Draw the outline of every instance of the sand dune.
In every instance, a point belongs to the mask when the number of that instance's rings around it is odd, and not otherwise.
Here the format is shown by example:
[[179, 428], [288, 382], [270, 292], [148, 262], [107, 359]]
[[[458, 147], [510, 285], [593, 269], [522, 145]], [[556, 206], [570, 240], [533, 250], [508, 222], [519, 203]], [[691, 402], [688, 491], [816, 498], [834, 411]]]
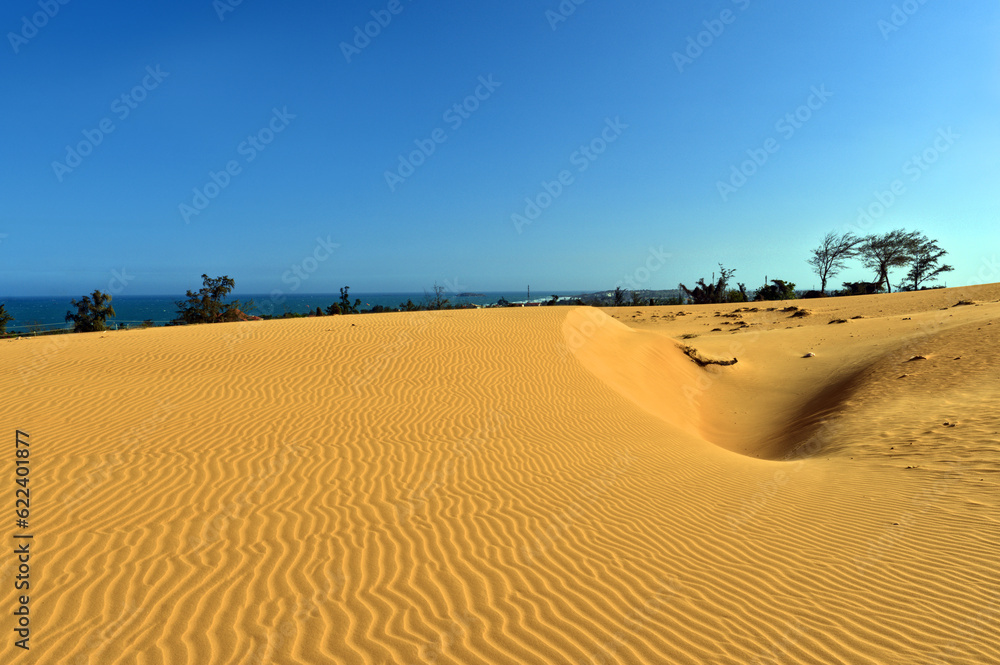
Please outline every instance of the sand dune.
[[[780, 311], [786, 303], [603, 310], [558, 307], [348, 316], [84, 334], [0, 342], [2, 426], [31, 433], [33, 466], [32, 638], [30, 656], [15, 647], [9, 610], [0, 662], [61, 663], [1000, 663], [1000, 346], [1000, 284], [929, 292], [796, 302], [810, 312]], [[16, 560], [0, 556], [0, 603], [13, 609]], [[684, 344], [707, 358], [738, 359], [732, 366], [698, 366], [680, 348]]]

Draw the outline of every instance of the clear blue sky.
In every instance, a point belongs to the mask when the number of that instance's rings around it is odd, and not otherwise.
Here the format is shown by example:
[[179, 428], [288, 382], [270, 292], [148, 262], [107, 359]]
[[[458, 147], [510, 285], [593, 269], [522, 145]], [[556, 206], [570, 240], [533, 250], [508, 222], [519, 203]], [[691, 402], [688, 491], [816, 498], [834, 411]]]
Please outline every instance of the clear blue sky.
[[[0, 79], [5, 90], [3, 156], [0, 166], [0, 295], [82, 295], [124, 274], [116, 294], [177, 294], [200, 285], [200, 274], [233, 276], [239, 292], [333, 292], [348, 283], [354, 292], [419, 291], [446, 282], [463, 290], [535, 289], [547, 292], [609, 289], [628, 275], [641, 288], [671, 288], [709, 276], [721, 261], [751, 287], [778, 276], [806, 288], [819, 285], [804, 260], [826, 232], [855, 225], [859, 207], [880, 212], [876, 191], [901, 191], [861, 232], [914, 228], [940, 240], [956, 270], [946, 277], [950, 285], [1000, 281], [1000, 7], [996, 1], [845, 0], [837, 3], [743, 0], [681, 3], [587, 0], [562, 17], [558, 0], [527, 3], [400, 0], [293, 2], [182, 0], [168, 3], [8, 0], [0, 11]], [[545, 207], [529, 225], [512, 222], [539, 194]], [[411, 172], [399, 163], [419, 146], [435, 147]], [[872, 277], [858, 266], [833, 281]], [[369, 42], [355, 38], [375, 18]], [[672, 256], [650, 261], [650, 247]], [[317, 238], [340, 245], [331, 251], [318, 246]], [[289, 278], [294, 265], [309, 279]], [[749, 178], [731, 177], [742, 164]], [[558, 195], [547, 201], [543, 181]]]

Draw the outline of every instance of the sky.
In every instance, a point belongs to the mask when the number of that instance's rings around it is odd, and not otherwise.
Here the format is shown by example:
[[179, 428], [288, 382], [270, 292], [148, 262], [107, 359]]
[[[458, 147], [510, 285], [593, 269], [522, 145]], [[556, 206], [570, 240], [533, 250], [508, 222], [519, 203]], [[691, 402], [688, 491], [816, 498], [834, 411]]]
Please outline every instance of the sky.
[[[80, 295], [98, 289], [118, 295], [174, 295], [200, 287], [202, 273], [234, 277], [237, 293], [333, 293], [346, 284], [356, 293], [419, 292], [436, 283], [454, 291], [580, 292], [615, 288], [668, 289], [711, 276], [721, 262], [751, 289], [776, 277], [808, 289], [820, 286], [805, 260], [827, 232], [881, 233], [897, 228], [922, 231], [948, 251], [948, 286], [1000, 281], [1000, 5], [994, 0], [845, 0], [836, 3], [742, 0], [693, 2], [574, 0], [529, 2], [389, 0], [293, 1], [185, 0], [163, 3], [52, 0], [7, 0], [0, 10], [4, 134], [0, 178], [0, 296]], [[856, 263], [831, 283], [875, 277]]]

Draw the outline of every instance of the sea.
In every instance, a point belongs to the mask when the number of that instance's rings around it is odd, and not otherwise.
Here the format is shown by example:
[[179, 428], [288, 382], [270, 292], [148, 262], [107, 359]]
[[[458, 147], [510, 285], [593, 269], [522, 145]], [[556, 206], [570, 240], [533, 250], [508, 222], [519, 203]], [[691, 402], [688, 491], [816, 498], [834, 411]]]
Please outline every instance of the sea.
[[[74, 310], [69, 301], [80, 297], [59, 296], [55, 297], [7, 297], [0, 301], [14, 318], [7, 326], [8, 332], [26, 333], [72, 327], [65, 319], [67, 312]], [[152, 296], [114, 295], [111, 303], [117, 316], [106, 321], [109, 327], [134, 327], [150, 319], [157, 325], [164, 325], [177, 317], [177, 301], [184, 300], [184, 296]], [[284, 313], [308, 313], [340, 301], [340, 293], [330, 294], [287, 294], [275, 299], [270, 294], [241, 294], [232, 296], [229, 300], [239, 300], [242, 304], [252, 299], [257, 307], [245, 311], [249, 314], [269, 314], [280, 317]], [[502, 297], [511, 303], [544, 302], [550, 300], [553, 293], [565, 298], [583, 296], [584, 292], [563, 293], [531, 290], [530, 298], [526, 291], [485, 292], [475, 295], [443, 294], [452, 305], [472, 304], [480, 306], [496, 304]], [[397, 308], [409, 300], [418, 305], [427, 303], [428, 293], [350, 293], [351, 301], [361, 299], [360, 310], [367, 310], [379, 305], [388, 308]]]

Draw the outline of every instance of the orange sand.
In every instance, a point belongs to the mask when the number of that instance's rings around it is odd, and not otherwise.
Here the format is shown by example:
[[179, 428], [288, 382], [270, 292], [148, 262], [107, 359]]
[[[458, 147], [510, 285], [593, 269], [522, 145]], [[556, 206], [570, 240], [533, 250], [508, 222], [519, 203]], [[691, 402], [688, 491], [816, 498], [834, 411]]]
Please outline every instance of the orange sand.
[[[14, 442], [10, 442], [1, 490], [9, 512], [0, 559], [0, 663], [261, 663], [998, 663], [1000, 647], [1000, 284], [920, 293], [743, 305], [604, 309], [558, 307], [348, 316], [84, 334], [0, 342], [0, 429], [12, 440], [15, 427], [30, 433], [32, 469], [31, 651], [14, 648]], [[699, 367], [678, 349], [680, 343], [737, 365]], [[766, 308], [792, 304], [812, 311], [805, 317]]]

